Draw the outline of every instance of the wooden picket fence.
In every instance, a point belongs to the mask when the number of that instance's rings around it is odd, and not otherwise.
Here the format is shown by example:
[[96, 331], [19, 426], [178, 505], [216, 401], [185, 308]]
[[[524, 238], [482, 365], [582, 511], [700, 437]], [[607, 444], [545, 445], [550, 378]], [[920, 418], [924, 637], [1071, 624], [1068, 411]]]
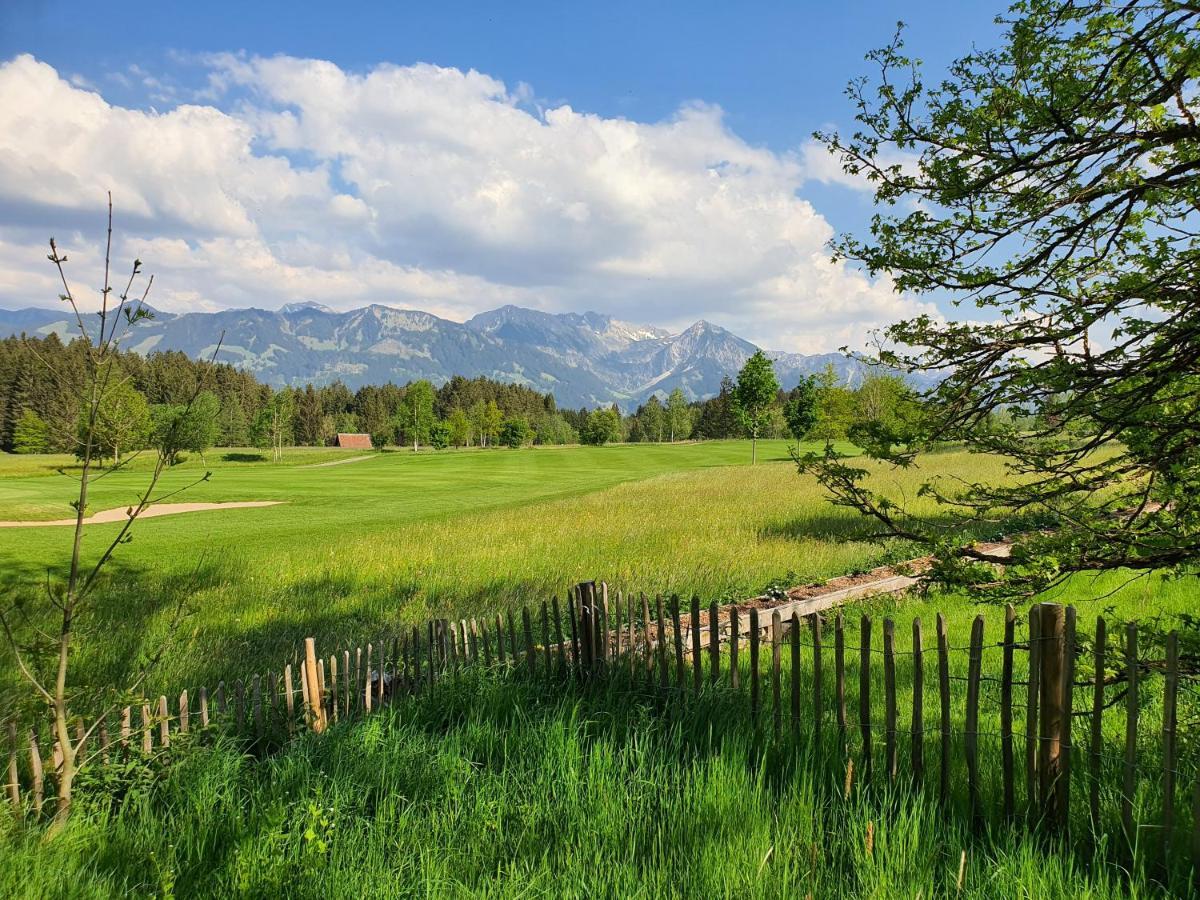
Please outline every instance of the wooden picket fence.
[[[1186, 853], [1200, 873], [1200, 746], [1178, 727], [1180, 702], [1198, 700], [1188, 685], [1181, 689], [1178, 635], [1167, 635], [1163, 660], [1138, 656], [1138, 627], [1131, 623], [1114, 658], [1102, 618], [1089, 650], [1093, 676], [1077, 682], [1076, 667], [1083, 649], [1077, 638], [1075, 608], [1046, 603], [1032, 607], [1024, 623], [1009, 606], [999, 638], [985, 641], [985, 617], [975, 617], [967, 645], [952, 647], [945, 619], [938, 614], [933, 643], [927, 646], [923, 622], [913, 620], [909, 649], [897, 649], [895, 622], [885, 618], [880, 629], [867, 614], [855, 625], [817, 601], [793, 601], [771, 607], [711, 604], [704, 610], [697, 598], [683, 611], [677, 598], [610, 595], [606, 585], [589, 582], [574, 587], [561, 606], [558, 599], [489, 621], [436, 619], [385, 639], [322, 656], [313, 637], [305, 640], [302, 654], [276, 672], [128, 706], [87, 726], [78, 718], [74, 728], [91, 766], [139, 756], [149, 758], [217, 727], [244, 736], [251, 747], [266, 751], [301, 729], [317, 731], [430, 691], [470, 669], [513, 671], [560, 685], [563, 679], [661, 692], [665, 708], [707, 696], [745, 705], [749, 726], [765, 739], [790, 738], [814, 749], [814, 756], [845, 775], [845, 786], [912, 785], [950, 803], [958, 796], [972, 821], [1022, 822], [1056, 834], [1083, 825], [1098, 836], [1115, 823], [1131, 853]], [[42, 728], [9, 722], [7, 794], [17, 814], [40, 816], [49, 800], [59, 753]], [[981, 740], [997, 743], [999, 764], [982, 769]], [[985, 674], [983, 660], [988, 653], [1000, 653], [999, 675]], [[951, 659], [966, 653], [966, 676], [952, 673]]]

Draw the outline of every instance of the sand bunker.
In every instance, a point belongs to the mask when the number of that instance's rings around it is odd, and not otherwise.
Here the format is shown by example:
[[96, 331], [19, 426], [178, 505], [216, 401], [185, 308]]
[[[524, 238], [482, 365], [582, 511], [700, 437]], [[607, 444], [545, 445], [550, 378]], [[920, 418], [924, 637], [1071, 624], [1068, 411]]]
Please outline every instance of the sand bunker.
[[303, 469], [317, 468], [335, 466], [352, 463], [377, 457], [376, 453], [370, 455], [364, 455], [312, 464], [296, 467]]
[[[150, 506], [138, 515], [138, 519], [192, 512], [196, 512], [240, 508], [253, 508], [277, 505], [286, 501], [240, 501], [242, 502], [194, 503], [163, 503]], [[96, 524], [124, 522], [128, 515], [129, 506], [100, 511], [85, 518], [84, 524]], [[34, 521], [0, 521], [0, 527], [32, 527], [73, 525], [77, 522], [75, 518]]]

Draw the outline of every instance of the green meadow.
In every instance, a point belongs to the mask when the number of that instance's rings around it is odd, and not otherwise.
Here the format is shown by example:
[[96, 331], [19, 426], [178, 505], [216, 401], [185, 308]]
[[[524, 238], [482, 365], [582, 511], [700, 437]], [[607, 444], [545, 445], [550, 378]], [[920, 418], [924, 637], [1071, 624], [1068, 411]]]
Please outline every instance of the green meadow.
[[[169, 767], [132, 765], [115, 776], [86, 777], [65, 834], [46, 845], [30, 827], [0, 823], [0, 894], [29, 894], [184, 896], [661, 896], [1040, 897], [1153, 895], [1187, 885], [1186, 870], [1125, 869], [1128, 854], [1113, 838], [1079, 831], [1073, 844], [1030, 838], [990, 814], [985, 829], [972, 831], [963, 799], [962, 738], [955, 737], [955, 796], [950, 808], [876, 779], [843, 797], [845, 772], [828, 727], [820, 755], [807, 730], [773, 743], [751, 728], [744, 697], [719, 688], [665, 708], [658, 693], [620, 680], [598, 691], [509, 675], [474, 675], [364, 721], [341, 723], [325, 738], [300, 738], [263, 757], [231, 741], [175, 742]], [[149, 689], [171, 693], [276, 668], [310, 635], [324, 652], [362, 644], [433, 616], [483, 618], [564, 593], [576, 581], [597, 577], [626, 592], [698, 594], [704, 602], [743, 599], [771, 586], [812, 582], [908, 557], [911, 547], [872, 543], [870, 524], [829, 505], [814, 482], [798, 476], [783, 441], [760, 446], [760, 464], [748, 466], [749, 444], [737, 442], [435, 453], [390, 452], [330, 467], [362, 453], [295, 449], [273, 465], [251, 450], [217, 450], [168, 472], [161, 494], [213, 474], [172, 501], [281, 500], [279, 507], [180, 514], [141, 521], [100, 588], [75, 661], [80, 686], [100, 686], [125, 678], [164, 637], [176, 601], [188, 604], [187, 622]], [[857, 643], [857, 615], [896, 620], [901, 721], [911, 708], [911, 620], [920, 616], [930, 646], [937, 612], [946, 614], [952, 647], [963, 648], [975, 615], [985, 616], [987, 641], [999, 639], [1004, 610], [937, 593], [871, 600], [848, 607], [850, 644]], [[1097, 616], [1171, 616], [1195, 606], [1190, 583], [1116, 575], [1078, 579], [1052, 599], [1078, 604], [1080, 633], [1089, 633]], [[66, 517], [73, 483], [67, 458], [1, 457], [0, 520]], [[34, 601], [40, 577], [65, 565], [69, 527], [0, 529], [0, 569], [5, 589]], [[874, 469], [875, 487], [910, 498], [925, 475], [1003, 474], [998, 461], [951, 450], [922, 459], [920, 472]], [[1160, 804], [1157, 687], [1150, 686], [1140, 742], [1139, 818], [1153, 822]], [[90, 511], [126, 505], [146, 478], [145, 461], [98, 480]], [[954, 730], [962, 732], [966, 654], [952, 658]], [[999, 741], [982, 738], [984, 792], [997, 796]], [[1119, 760], [1105, 758], [1105, 828], [1112, 828]], [[1118, 705], [1104, 717], [1105, 744], [1120, 754], [1122, 710]], [[95, 553], [116, 525], [87, 528], [88, 552]], [[993, 728], [997, 685], [985, 681], [982, 707]], [[10, 664], [2, 686], [11, 703], [22, 693]], [[857, 700], [857, 662], [850, 653], [848, 704]], [[937, 702], [927, 694], [924, 727], [934, 733]], [[985, 652], [984, 672], [994, 677], [1000, 656]], [[871, 690], [880, 697], [883, 667], [876, 665]], [[932, 773], [936, 751], [931, 737], [924, 752]], [[1179, 768], [1196, 770], [1190, 746]], [[800, 718], [810, 722], [807, 688]], [[900, 771], [911, 766], [905, 742]]]

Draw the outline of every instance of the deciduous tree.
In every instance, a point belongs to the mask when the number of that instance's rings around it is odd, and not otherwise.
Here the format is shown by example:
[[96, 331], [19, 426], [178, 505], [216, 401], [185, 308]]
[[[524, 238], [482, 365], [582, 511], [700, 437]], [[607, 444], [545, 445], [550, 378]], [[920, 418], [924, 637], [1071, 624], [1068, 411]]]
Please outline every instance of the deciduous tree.
[[[919, 419], [905, 436], [882, 429], [865, 447], [869, 455], [903, 466], [917, 465], [920, 451], [945, 439], [1006, 458], [1017, 478], [950, 485], [930, 478], [923, 491], [942, 502], [944, 514], [933, 522], [867, 487], [864, 470], [830, 452], [803, 465], [828, 487], [836, 502], [872, 516], [886, 532], [928, 544], [940, 560], [934, 575], [1004, 596], [1031, 596], [1083, 570], [1193, 570], [1200, 557], [1200, 140], [1200, 8], [1191, 3], [1028, 0], [1012, 6], [1000, 45], [967, 53], [931, 88], [898, 39], [871, 55], [880, 73], [850, 86], [860, 125], [853, 135], [821, 135], [849, 174], [873, 184], [877, 210], [869, 233], [838, 240], [835, 254], [891, 277], [897, 289], [911, 295], [948, 293], [977, 310], [957, 322], [921, 316], [893, 325], [881, 336], [878, 359], [899, 368], [936, 373], [942, 380], [924, 399]], [[1010, 560], [976, 549], [971, 538], [983, 527], [1018, 536]]]

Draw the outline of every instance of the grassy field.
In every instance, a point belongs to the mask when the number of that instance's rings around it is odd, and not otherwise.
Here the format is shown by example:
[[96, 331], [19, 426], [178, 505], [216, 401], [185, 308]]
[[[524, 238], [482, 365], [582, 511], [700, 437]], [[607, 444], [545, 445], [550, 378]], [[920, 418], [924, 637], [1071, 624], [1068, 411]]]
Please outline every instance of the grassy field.
[[[960, 853], [969, 853], [962, 896], [1118, 896], [1158, 893], [1157, 872], [1122, 872], [1123, 853], [1087, 834], [1069, 846], [1046, 846], [999, 825], [972, 834], [962, 805], [961, 744], [956, 746], [958, 798], [950, 815], [924, 796], [894, 796], [878, 787], [841, 800], [842, 768], [813, 766], [809, 743], [764, 751], [747, 726], [744, 697], [733, 704], [721, 692], [664, 716], [654, 695], [620, 686], [599, 694], [502, 678], [469, 679], [453, 690], [258, 759], [229, 743], [172, 749], [179, 763], [163, 771], [137, 768], [83, 790], [82, 808], [61, 840], [43, 846], [35, 831], [1, 824], [0, 894], [145, 895], [555, 895], [956, 896]], [[82, 680], [99, 685], [125, 674], [162, 633], [171, 601], [186, 594], [193, 609], [186, 640], [156, 675], [156, 686], [172, 691], [279, 666], [305, 635], [317, 635], [323, 651], [358, 643], [432, 615], [473, 616], [540, 600], [584, 578], [601, 578], [626, 590], [665, 591], [719, 600], [744, 598], [773, 583], [799, 583], [865, 569], [910, 550], [868, 543], [869, 528], [851, 513], [829, 507], [815, 484], [797, 476], [782, 443], [767, 446], [757, 467], [746, 466], [747, 444], [733, 443], [423, 454], [391, 453], [329, 468], [305, 466], [360, 454], [337, 451], [292, 451], [280, 466], [245, 459], [251, 450], [210, 453], [213, 477], [186, 500], [286, 500], [273, 508], [191, 514], [144, 521], [103, 591], [77, 663]], [[1096, 615], [1168, 616], [1194, 609], [1194, 583], [1110, 576], [1076, 580], [1058, 599], [1079, 604], [1081, 634], [1091, 631]], [[877, 599], [845, 610], [874, 615], [895, 617], [899, 653], [909, 649], [911, 617], [922, 617], [930, 644], [936, 612], [946, 613], [953, 647], [965, 646], [973, 616], [984, 613], [989, 641], [999, 636], [1003, 613], [950, 595]], [[62, 517], [72, 483], [53, 469], [66, 460], [0, 458], [0, 518]], [[35, 578], [64, 558], [69, 528], [0, 529], [0, 563], [6, 588], [31, 595]], [[953, 452], [926, 458], [920, 473], [877, 470], [876, 485], [910, 497], [923, 474], [1001, 473], [996, 461]], [[1148, 822], [1156, 816], [1159, 749], [1153, 685], [1143, 719], [1141, 813]], [[138, 478], [137, 469], [101, 480], [93, 510], [125, 504]], [[985, 791], [997, 791], [998, 740], [983, 735]], [[961, 731], [965, 653], [954, 656], [954, 717]], [[1107, 740], [1120, 751], [1120, 707], [1104, 718]], [[193, 459], [170, 474], [169, 489], [204, 471]], [[910, 708], [903, 654], [899, 673], [901, 717]], [[994, 709], [996, 684], [984, 683], [984, 709]], [[875, 824], [875, 851], [865, 852], [866, 822]], [[1105, 760], [1107, 784], [1117, 785], [1118, 762]], [[999, 653], [987, 652], [984, 672], [995, 674]], [[1187, 748], [1181, 770], [1195, 771], [1194, 748]], [[926, 726], [932, 729], [937, 705], [926, 698]], [[876, 666], [872, 690], [880, 697], [883, 667]], [[10, 696], [17, 682], [6, 664], [4, 684]], [[95, 525], [93, 545], [113, 529]]]
[[[705, 597], [735, 598], [759, 591], [769, 583], [829, 577], [876, 563], [883, 552], [863, 541], [864, 524], [825, 505], [816, 486], [797, 477], [782, 442], [764, 445], [758, 467], [744, 466], [749, 450], [744, 442], [425, 454], [392, 453], [333, 467], [306, 468], [311, 459], [329, 461], [330, 451], [291, 453], [282, 466], [224, 461], [222, 451], [208, 455], [214, 477], [183, 495], [197, 501], [285, 500], [277, 507], [197, 513], [147, 520], [137, 525], [134, 543], [122, 548], [90, 622], [100, 639], [86, 642], [76, 670], [87, 682], [111, 683], [159, 640], [175, 599], [185, 595], [193, 609], [189, 643], [172, 656], [156, 681], [163, 688], [213, 682], [254, 662], [274, 665], [308, 634], [330, 641], [353, 640], [436, 614], [477, 615], [562, 592], [575, 581], [596, 577], [631, 590], [697, 592]], [[47, 570], [60, 572], [69, 547], [69, 527], [0, 529], [0, 586], [34, 597]], [[4, 518], [63, 517], [73, 482], [26, 457], [2, 460], [19, 470], [0, 476], [0, 505]], [[104, 478], [97, 484], [93, 510], [126, 504], [144, 477], [135, 470]], [[197, 459], [170, 472], [163, 491], [173, 490], [205, 471]], [[117, 526], [88, 526], [88, 545], [93, 553]], [[978, 464], [964, 457], [947, 456], [937, 463], [951, 471]], [[911, 490], [912, 476], [881, 475]]]
[[[0, 892], [7, 896], [582, 897], [948, 897], [1011, 898], [1159, 896], [1165, 889], [1140, 870], [1128, 875], [1107, 853], [1093, 853], [1086, 835], [1069, 843], [1030, 839], [1019, 827], [972, 830], [959, 805], [944, 809], [927, 795], [858, 784], [845, 800], [841, 767], [819, 764], [805, 739], [764, 745], [747, 725], [745, 707], [718, 693], [662, 711], [653, 694], [622, 684], [591, 692], [563, 683], [551, 690], [518, 677], [473, 677], [364, 721], [338, 725], [322, 738], [301, 737], [279, 754], [258, 760], [226, 741], [174, 748], [175, 764], [164, 770], [134, 767], [116, 780], [86, 788], [67, 831], [49, 844], [0, 816]], [[967, 861], [959, 890], [960, 860]]]

